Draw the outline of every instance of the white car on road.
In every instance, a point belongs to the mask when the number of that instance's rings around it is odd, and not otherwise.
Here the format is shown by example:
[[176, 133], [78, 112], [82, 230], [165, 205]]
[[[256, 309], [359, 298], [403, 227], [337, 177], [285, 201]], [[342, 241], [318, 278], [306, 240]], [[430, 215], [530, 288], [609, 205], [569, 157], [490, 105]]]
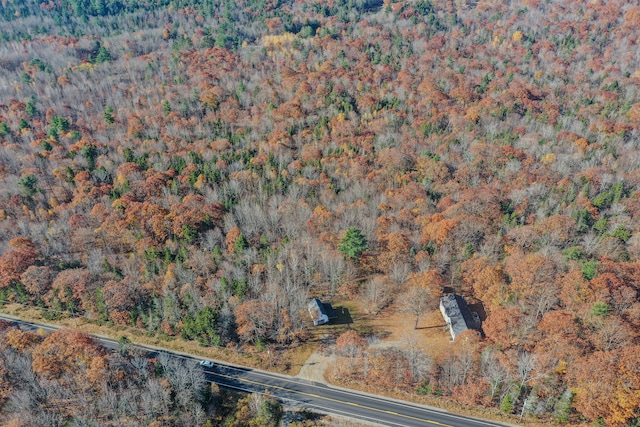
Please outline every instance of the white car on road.
[[211, 368], [214, 366], [214, 363], [210, 361], [206, 360], [201, 360], [199, 363], [199, 365], [204, 367]]

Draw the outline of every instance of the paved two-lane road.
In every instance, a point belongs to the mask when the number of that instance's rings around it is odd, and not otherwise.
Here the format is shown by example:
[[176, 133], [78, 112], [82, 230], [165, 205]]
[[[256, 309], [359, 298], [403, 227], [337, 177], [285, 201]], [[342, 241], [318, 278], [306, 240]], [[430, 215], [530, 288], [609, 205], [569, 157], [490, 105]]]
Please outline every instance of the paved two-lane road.
[[238, 368], [217, 363], [214, 367], [207, 370], [207, 379], [221, 385], [253, 392], [263, 392], [268, 389], [269, 394], [284, 401], [288, 401], [303, 407], [327, 413], [347, 416], [369, 422], [390, 426], [420, 427], [424, 426], [479, 427], [498, 426], [502, 424], [456, 415], [448, 412], [381, 397], [313, 383], [306, 381], [251, 369]]
[[[249, 392], [268, 393], [286, 403], [326, 413], [349, 417], [367, 422], [388, 426], [418, 427], [429, 426], [454, 427], [478, 427], [501, 426], [497, 423], [458, 415], [444, 411], [386, 398], [328, 386], [273, 373], [216, 362], [212, 368], [205, 368], [206, 379], [219, 385]], [[26, 322], [1, 315], [0, 317], [18, 324], [24, 328], [54, 329], [48, 326]], [[119, 346], [116, 341], [95, 337], [97, 341], [109, 348], [115, 349]], [[166, 353], [189, 360], [193, 363], [197, 363], [197, 358], [165, 351]], [[159, 350], [141, 346], [137, 346], [151, 355], [157, 354]]]

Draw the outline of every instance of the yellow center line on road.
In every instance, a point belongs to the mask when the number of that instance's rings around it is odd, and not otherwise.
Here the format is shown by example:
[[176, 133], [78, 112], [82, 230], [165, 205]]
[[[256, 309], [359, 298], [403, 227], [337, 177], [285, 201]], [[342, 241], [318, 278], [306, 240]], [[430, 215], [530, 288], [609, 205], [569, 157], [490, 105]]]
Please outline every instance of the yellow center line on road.
[[219, 373], [213, 373], [211, 374], [230, 379], [237, 380], [252, 384], [266, 387], [300, 394], [306, 396], [324, 400], [358, 407], [382, 413], [384, 413], [416, 421], [424, 422], [443, 427], [453, 427], [453, 426], [446, 424], [426, 419], [411, 416], [395, 412], [362, 405], [355, 403], [318, 395], [316, 394], [299, 391], [280, 386], [263, 383], [248, 379], [236, 377]]

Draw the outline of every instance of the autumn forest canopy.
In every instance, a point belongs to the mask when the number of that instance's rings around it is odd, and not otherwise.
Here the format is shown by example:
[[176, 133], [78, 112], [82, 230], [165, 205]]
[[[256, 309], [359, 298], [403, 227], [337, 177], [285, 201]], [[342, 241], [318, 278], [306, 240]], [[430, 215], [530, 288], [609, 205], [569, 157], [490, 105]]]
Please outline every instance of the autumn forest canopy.
[[[483, 334], [454, 342], [449, 353], [418, 366], [408, 351], [376, 355], [381, 373], [391, 358], [404, 361], [395, 385], [407, 391], [447, 396], [458, 401], [560, 422], [618, 426], [640, 424], [640, 47], [640, 6], [628, 1], [453, 1], [152, 0], [2, 0], [0, 12], [0, 302], [43, 307], [49, 320], [78, 315], [108, 325], [127, 325], [164, 338], [177, 337], [230, 348], [268, 346], [282, 352], [309, 339], [308, 299], [320, 296], [359, 300], [376, 312], [402, 302], [403, 295], [429, 294], [425, 310], [437, 310], [437, 296], [454, 291], [484, 308]], [[340, 348], [354, 363], [348, 373], [356, 382], [383, 381], [357, 365], [365, 346], [354, 337]]]

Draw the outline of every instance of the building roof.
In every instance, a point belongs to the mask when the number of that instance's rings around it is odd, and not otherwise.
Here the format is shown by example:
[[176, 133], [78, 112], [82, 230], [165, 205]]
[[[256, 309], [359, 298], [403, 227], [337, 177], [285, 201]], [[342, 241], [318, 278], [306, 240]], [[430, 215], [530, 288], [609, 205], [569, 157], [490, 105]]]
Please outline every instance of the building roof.
[[318, 318], [322, 315], [326, 315], [328, 319], [334, 319], [338, 316], [330, 303], [325, 303], [321, 302], [321, 300], [317, 298], [313, 298], [308, 304], [308, 309], [311, 314], [312, 312], [312, 317]]
[[459, 334], [469, 329], [477, 329], [478, 327], [477, 322], [472, 315], [464, 298], [458, 295], [451, 294], [442, 297], [440, 301], [440, 306], [446, 321], [449, 325], [450, 331], [454, 339]]
[[308, 307], [309, 311], [313, 311], [313, 310], [317, 311], [318, 315], [317, 318], [321, 315], [326, 315], [328, 318], [328, 314], [323, 303], [317, 298], [314, 298], [309, 302]]

